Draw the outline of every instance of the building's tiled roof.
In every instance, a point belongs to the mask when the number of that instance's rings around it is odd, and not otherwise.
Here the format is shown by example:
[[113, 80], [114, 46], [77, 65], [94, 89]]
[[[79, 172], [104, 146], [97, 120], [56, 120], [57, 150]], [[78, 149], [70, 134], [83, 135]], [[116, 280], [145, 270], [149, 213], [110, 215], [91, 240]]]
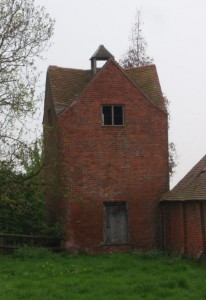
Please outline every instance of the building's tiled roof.
[[52, 97], [56, 112], [60, 112], [78, 98], [81, 93], [93, 77], [91, 70], [81, 70], [75, 69], [65, 68], [54, 66], [50, 66], [48, 70], [48, 76], [50, 84]]
[[[57, 114], [70, 104], [77, 99], [86, 87], [93, 77], [91, 70], [82, 70], [66, 68], [63, 68], [55, 66], [50, 66], [48, 70], [48, 79], [50, 84], [53, 101]], [[139, 67], [128, 69], [123, 70], [128, 78], [136, 85], [157, 108], [165, 112], [166, 112], [165, 102], [163, 98], [159, 81], [155, 65], [148, 65]]]
[[172, 190], [164, 195], [163, 196], [161, 200], [164, 201], [178, 201], [199, 200], [206, 200], [206, 154], [187, 174]]
[[126, 74], [131, 78], [136, 85], [143, 91], [153, 104], [159, 108], [160, 109], [166, 112], [166, 108], [165, 103], [161, 89], [156, 67], [154, 64], [150, 64], [152, 65], [147, 65], [139, 67], [125, 69]]

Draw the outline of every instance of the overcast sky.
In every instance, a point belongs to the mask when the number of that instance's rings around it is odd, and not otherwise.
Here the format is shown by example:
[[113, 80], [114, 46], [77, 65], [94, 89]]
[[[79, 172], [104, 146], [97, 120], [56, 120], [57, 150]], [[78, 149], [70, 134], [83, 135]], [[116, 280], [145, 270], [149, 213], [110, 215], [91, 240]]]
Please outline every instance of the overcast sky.
[[[46, 54], [47, 61], [41, 65], [44, 75], [49, 64], [65, 67], [90, 69], [90, 58], [101, 43], [115, 56], [117, 62], [129, 45], [128, 38], [133, 24], [136, 10], [141, 8], [143, 21], [143, 34], [148, 44], [148, 54], [154, 59], [158, 72], [162, 89], [164, 93], [170, 101], [170, 112], [171, 116], [170, 127], [170, 140], [176, 144], [179, 164], [172, 182], [172, 186], [178, 182], [206, 153], [206, 32], [206, 0], [144, 0], [140, 1], [130, 0], [106, 0], [102, 1], [94, 0], [36, 0], [37, 4], [44, 5], [51, 16], [56, 19], [55, 32], [53, 39], [53, 45]], [[40, 85], [45, 86], [45, 74]]]

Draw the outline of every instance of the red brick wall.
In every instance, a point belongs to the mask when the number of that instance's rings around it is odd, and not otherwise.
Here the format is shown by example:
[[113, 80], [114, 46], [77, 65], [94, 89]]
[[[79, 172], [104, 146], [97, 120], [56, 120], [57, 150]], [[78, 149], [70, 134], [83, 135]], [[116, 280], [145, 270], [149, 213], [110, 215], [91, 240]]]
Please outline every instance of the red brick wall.
[[[44, 126], [43, 131], [44, 129], [44, 153], [45, 161], [44, 165], [45, 179], [46, 186], [45, 187], [45, 192], [46, 206], [48, 213], [49, 223], [53, 224], [61, 219], [62, 212], [61, 209], [61, 201], [62, 199], [60, 185], [60, 178], [59, 173], [60, 175], [59, 166], [60, 168], [59, 159], [59, 150], [58, 152], [59, 145], [58, 132], [59, 132], [57, 120], [53, 105], [51, 99], [50, 87], [47, 79], [46, 86], [45, 104], [44, 111], [44, 121], [43, 119]], [[50, 108], [50, 119], [51, 123], [49, 125], [48, 115], [48, 111]]]
[[[157, 247], [157, 229], [158, 219], [157, 208], [161, 195], [168, 190], [168, 152], [167, 115], [155, 107], [125, 76], [114, 63], [110, 62], [92, 81], [76, 103], [72, 104], [58, 119], [58, 125], [60, 129], [59, 144], [59, 157], [61, 158], [60, 177], [64, 198], [64, 208], [66, 213], [65, 222], [66, 248], [71, 249], [81, 248], [91, 251], [102, 251], [104, 239], [103, 232], [103, 201], [128, 201], [128, 214], [130, 245], [139, 249], [152, 249]], [[120, 127], [102, 126], [101, 121], [101, 108], [102, 104], [123, 104], [125, 109], [125, 125]]]
[[186, 207], [187, 229], [187, 253], [190, 255], [194, 255], [201, 256], [203, 252], [203, 248], [202, 231], [201, 223], [200, 206], [198, 202], [191, 202], [193, 203], [188, 203]]
[[172, 252], [170, 251], [177, 253], [182, 254], [185, 252], [184, 239], [184, 210], [183, 206], [181, 202], [171, 202], [173, 203], [168, 203], [162, 207], [163, 219], [163, 233], [162, 231], [163, 237], [163, 246], [166, 252]]
[[205, 202], [201, 202], [199, 205], [200, 205], [200, 210], [201, 222], [202, 234], [202, 238], [203, 246], [204, 256], [206, 256], [206, 204]]
[[182, 255], [183, 254], [190, 256], [194, 256], [199, 257], [206, 255], [205, 241], [206, 237], [205, 234], [206, 210], [206, 206], [204, 202], [192, 201], [188, 201], [184, 202], [166, 202], [161, 204], [163, 217], [163, 248], [168, 252], [175, 252]]

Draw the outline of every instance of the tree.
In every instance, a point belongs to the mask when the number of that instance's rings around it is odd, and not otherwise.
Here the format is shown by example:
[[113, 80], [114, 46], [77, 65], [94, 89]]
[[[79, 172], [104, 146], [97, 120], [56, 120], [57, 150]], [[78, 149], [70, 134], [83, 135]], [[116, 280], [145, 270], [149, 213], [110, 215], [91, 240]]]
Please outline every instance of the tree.
[[0, 190], [0, 232], [19, 233], [43, 233], [47, 228], [46, 221], [46, 213], [44, 197], [44, 190], [41, 184], [41, 179], [42, 175], [38, 172], [38, 176], [33, 177], [33, 173], [38, 170], [42, 160], [41, 150], [41, 146], [37, 140], [34, 151], [29, 153], [27, 152], [27, 161], [25, 158], [24, 172], [15, 169], [15, 164], [7, 161], [0, 161], [0, 183], [1, 181]]
[[139, 9], [136, 14], [135, 20], [131, 33], [129, 40], [130, 40], [130, 45], [128, 50], [119, 61], [121, 66], [126, 68], [127, 67], [136, 67], [152, 63], [153, 59], [146, 54], [147, 43], [146, 42], [142, 34], [142, 25], [143, 25], [141, 17], [141, 12]]
[[44, 193], [45, 195], [44, 175], [41, 168], [43, 159], [42, 154], [42, 143], [39, 139], [35, 144], [33, 151], [27, 152], [27, 160], [25, 159], [24, 173], [15, 169], [15, 164], [1, 161], [0, 166], [0, 232], [24, 234], [43, 234], [61, 235], [62, 231], [58, 222], [54, 223], [50, 226], [48, 224], [48, 217], [45, 202]]
[[[177, 166], [178, 157], [177, 154], [176, 147], [174, 142], [170, 142], [168, 146], [169, 150], [169, 170], [170, 178], [174, 175], [175, 171], [175, 169]], [[169, 102], [168, 98], [164, 95], [163, 95], [167, 109], [168, 113], [168, 126], [170, 129], [170, 115]]]
[[43, 190], [41, 186], [35, 183], [34, 178], [27, 180], [27, 174], [19, 172], [17, 173], [11, 166], [1, 165], [0, 172], [0, 178], [1, 182], [0, 191], [0, 231], [2, 232], [31, 234], [29, 233], [38, 234], [42, 234], [46, 233], [47, 229], [47, 218]]
[[49, 46], [49, 41], [53, 33], [54, 26], [54, 22], [46, 12], [44, 7], [34, 6], [34, 0], [0, 0], [0, 156], [0, 160], [14, 163], [20, 159], [20, 152], [25, 151], [29, 148], [28, 143], [22, 140], [22, 133], [29, 116], [33, 116], [39, 97], [36, 93], [36, 86], [38, 78], [38, 74], [36, 66], [37, 59], [42, 58], [42, 54]]
[[[147, 44], [142, 33], [142, 26], [143, 24], [141, 18], [141, 12], [139, 9], [136, 14], [135, 19], [134, 25], [132, 29], [130, 39], [129, 39], [131, 44], [130, 45], [128, 50], [119, 61], [120, 65], [125, 68], [142, 66], [145, 65], [149, 64], [153, 62], [153, 59], [146, 54]], [[177, 157], [176, 148], [174, 142], [170, 142], [168, 146], [169, 146], [169, 173], [171, 178], [175, 171], [175, 167], [177, 166]], [[169, 102], [166, 96], [164, 96], [165, 103], [168, 111], [169, 117], [170, 119], [169, 108]]]

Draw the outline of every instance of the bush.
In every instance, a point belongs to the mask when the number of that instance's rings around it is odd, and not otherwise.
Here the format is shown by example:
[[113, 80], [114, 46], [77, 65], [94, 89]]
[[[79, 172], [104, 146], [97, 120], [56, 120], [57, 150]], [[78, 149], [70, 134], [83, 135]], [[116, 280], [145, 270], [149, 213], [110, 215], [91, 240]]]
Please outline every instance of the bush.
[[135, 256], [136, 256], [143, 259], [147, 259], [160, 258], [165, 256], [164, 252], [163, 252], [159, 250], [152, 250], [148, 251], [140, 251], [134, 252]]
[[0, 183], [1, 181], [0, 190], [0, 232], [9, 233], [20, 234], [49, 235], [62, 236], [62, 232], [60, 224], [56, 223], [51, 226], [48, 223], [48, 217], [45, 205], [45, 193], [44, 186], [42, 183], [44, 178], [43, 173], [33, 176], [31, 170], [26, 173], [16, 171], [10, 166], [5, 165], [0, 162]]
[[23, 259], [29, 259], [27, 258], [36, 259], [47, 259], [49, 257], [53, 256], [53, 253], [49, 250], [47, 248], [39, 247], [32, 247], [34, 248], [28, 247], [23, 247], [14, 251], [13, 255], [12, 256], [16, 258]]

